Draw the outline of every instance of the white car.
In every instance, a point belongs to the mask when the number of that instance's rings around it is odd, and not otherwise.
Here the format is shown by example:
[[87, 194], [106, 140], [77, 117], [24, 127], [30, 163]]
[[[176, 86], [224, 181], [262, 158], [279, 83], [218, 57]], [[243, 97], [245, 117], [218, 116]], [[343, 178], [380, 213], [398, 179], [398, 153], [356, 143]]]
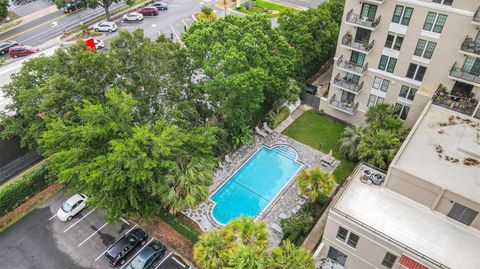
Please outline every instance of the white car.
[[101, 22], [93, 26], [94, 31], [99, 32], [113, 32], [117, 30], [118, 28], [117, 24], [115, 22], [111, 22], [105, 21], [106, 22]]
[[105, 47], [105, 45], [103, 41], [99, 39], [94, 39], [94, 43], [95, 47], [96, 50], [101, 49]]
[[57, 212], [56, 217], [62, 221], [69, 221], [84, 208], [85, 208], [87, 201], [88, 197], [86, 195], [82, 194], [75, 194], [67, 200]]
[[132, 12], [123, 16], [123, 21], [127, 22], [128, 21], [140, 21], [144, 19], [143, 15], [137, 12]]

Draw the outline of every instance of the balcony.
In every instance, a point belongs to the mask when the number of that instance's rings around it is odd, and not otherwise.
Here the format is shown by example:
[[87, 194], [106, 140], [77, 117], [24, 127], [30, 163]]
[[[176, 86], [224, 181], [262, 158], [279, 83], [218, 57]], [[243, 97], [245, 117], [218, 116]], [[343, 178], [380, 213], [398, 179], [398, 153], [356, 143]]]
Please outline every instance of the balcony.
[[358, 107], [358, 102], [354, 104], [349, 102], [343, 102], [339, 100], [336, 100], [336, 94], [334, 94], [331, 98], [329, 103], [331, 104], [329, 105], [335, 109], [336, 109], [351, 115], [354, 115]]
[[382, 4], [386, 2], [386, 0], [364, 0], [364, 2], [369, 2], [375, 4]]
[[345, 77], [346, 78], [340, 78], [340, 72], [334, 79], [334, 85], [342, 89], [343, 90], [350, 92], [354, 94], [358, 94], [362, 88], [364, 83], [363, 80], [360, 84], [352, 82]]
[[368, 63], [363, 66], [360, 66], [355, 63], [348, 61], [344, 60], [342, 55], [337, 61], [337, 67], [342, 70], [348, 72], [354, 73], [361, 76], [365, 73], [368, 68]]
[[480, 25], [480, 6], [475, 13], [472, 20], [472, 23], [476, 25]]
[[372, 49], [374, 45], [374, 39], [373, 41], [369, 43], [368, 41], [358, 41], [352, 40], [352, 36], [348, 31], [342, 38], [341, 43], [342, 45], [347, 47], [351, 49], [366, 53], [368, 54]]
[[475, 99], [473, 92], [466, 96], [461, 96], [453, 95], [447, 92], [445, 87], [441, 83], [437, 89], [437, 90], [432, 99], [432, 103], [467, 115], [472, 116], [478, 104], [478, 100]]
[[373, 30], [377, 29], [379, 24], [380, 24], [381, 15], [376, 18], [375, 20], [371, 20], [367, 17], [363, 17], [358, 14], [353, 14], [353, 9], [349, 11], [347, 15], [346, 22], [355, 26], [361, 27], [366, 29]]
[[462, 82], [470, 84], [477, 87], [480, 87], [480, 76], [475, 74], [470, 73], [470, 72], [459, 67], [456, 67], [456, 62], [452, 67], [450, 73], [449, 78]]
[[461, 51], [465, 52], [475, 57], [480, 57], [480, 45], [476, 44], [476, 43], [471, 37], [467, 36], [463, 42], [461, 46]]

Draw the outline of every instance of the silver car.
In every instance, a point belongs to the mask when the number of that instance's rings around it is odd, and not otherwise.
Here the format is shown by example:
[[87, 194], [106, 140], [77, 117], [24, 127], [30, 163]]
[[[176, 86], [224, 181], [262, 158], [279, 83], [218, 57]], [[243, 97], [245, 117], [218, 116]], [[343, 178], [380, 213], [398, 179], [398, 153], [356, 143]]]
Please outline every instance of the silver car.
[[83, 209], [85, 208], [88, 198], [86, 195], [82, 194], [76, 194], [71, 197], [65, 202], [64, 203], [61, 208], [59, 208], [56, 215], [59, 220], [63, 221], [70, 221], [77, 214]]
[[94, 31], [99, 32], [113, 32], [117, 30], [118, 28], [117, 24], [115, 22], [111, 22], [105, 21], [106, 22], [101, 22], [94, 25], [93, 27]]

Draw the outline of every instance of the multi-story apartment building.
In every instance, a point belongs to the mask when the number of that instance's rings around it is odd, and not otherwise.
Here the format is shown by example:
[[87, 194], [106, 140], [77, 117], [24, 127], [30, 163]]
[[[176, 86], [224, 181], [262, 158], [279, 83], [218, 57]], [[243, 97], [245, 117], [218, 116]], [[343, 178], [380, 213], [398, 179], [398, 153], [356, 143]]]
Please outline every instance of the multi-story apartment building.
[[[328, 265], [321, 268], [395, 268], [424, 269], [429, 268], [474, 269], [480, 267], [480, 120], [435, 104], [429, 101], [390, 166], [387, 174], [365, 165], [359, 165], [330, 209], [320, 247], [317, 251]], [[384, 175], [386, 180], [379, 184]], [[372, 175], [374, 180], [377, 184], [372, 183]]]
[[480, 97], [480, 23], [479, 0], [346, 0], [328, 95], [320, 98], [320, 109], [333, 116], [350, 123], [364, 123], [365, 113], [369, 107], [380, 102], [386, 102], [395, 106], [401, 118], [405, 120], [405, 125], [411, 127], [415, 122], [428, 101], [439, 91], [441, 95], [438, 102], [480, 118], [478, 106]]

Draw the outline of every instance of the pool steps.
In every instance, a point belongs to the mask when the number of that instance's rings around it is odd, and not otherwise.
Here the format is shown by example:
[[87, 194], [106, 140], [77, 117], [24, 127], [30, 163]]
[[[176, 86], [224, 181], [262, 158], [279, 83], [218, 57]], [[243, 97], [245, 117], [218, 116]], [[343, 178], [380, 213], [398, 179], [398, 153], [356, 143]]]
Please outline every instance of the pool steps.
[[281, 146], [276, 146], [272, 148], [272, 151], [274, 151], [278, 153], [283, 156], [295, 161], [297, 158], [297, 154], [295, 150], [288, 146], [283, 146], [279, 145]]

